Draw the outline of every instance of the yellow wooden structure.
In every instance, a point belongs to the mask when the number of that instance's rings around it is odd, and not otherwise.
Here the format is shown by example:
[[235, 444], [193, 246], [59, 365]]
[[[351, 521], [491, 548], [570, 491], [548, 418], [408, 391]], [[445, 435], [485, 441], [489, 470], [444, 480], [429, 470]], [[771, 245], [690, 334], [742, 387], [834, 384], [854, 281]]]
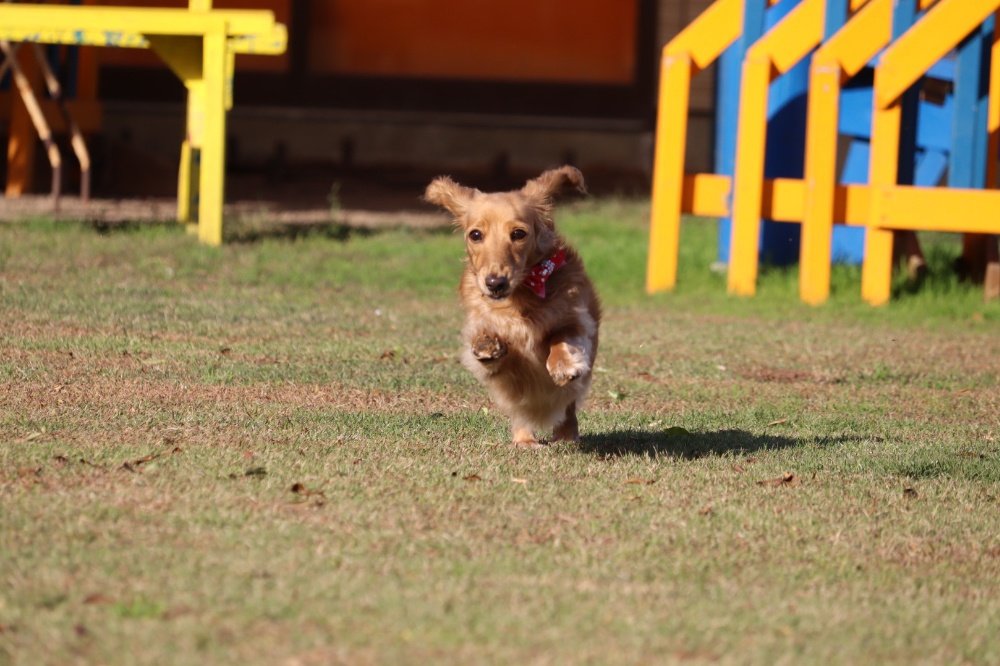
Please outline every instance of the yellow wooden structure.
[[[806, 197], [802, 228], [800, 255], [800, 298], [806, 303], [819, 304], [828, 299], [830, 287], [830, 265], [831, 241], [834, 222], [863, 221], [856, 216], [836, 215], [837, 197], [836, 155], [840, 92], [842, 83], [862, 70], [880, 49], [884, 48], [891, 39], [892, 0], [871, 0], [846, 26], [822, 45], [814, 54], [810, 70], [806, 145], [804, 171]], [[859, 213], [868, 207], [864, 205], [854, 208]]]
[[[928, 230], [1000, 234], [1000, 191], [902, 186], [896, 184], [899, 134], [899, 99], [903, 92], [1000, 5], [1000, 0], [920, 0], [921, 10], [934, 5], [903, 37], [890, 44], [892, 0], [851, 0], [852, 17], [837, 33], [821, 44], [826, 0], [805, 0], [747, 50], [743, 65], [734, 179], [714, 174], [684, 174], [683, 163], [686, 141], [687, 102], [691, 76], [715, 60], [742, 32], [742, 0], [719, 0], [664, 48], [661, 70], [647, 283], [649, 293], [675, 286], [681, 213], [734, 217], [728, 283], [730, 293], [752, 296], [756, 287], [760, 218], [803, 223], [800, 268], [800, 297], [808, 303], [822, 303], [829, 293], [830, 239], [834, 222], [867, 227], [861, 295], [875, 306], [889, 299], [892, 257], [892, 230]], [[804, 179], [763, 178], [768, 90], [772, 81], [818, 47], [810, 71], [805, 170]], [[840, 86], [888, 45], [876, 69], [870, 181], [867, 185], [838, 185], [835, 170]], [[989, 137], [987, 187], [996, 188], [996, 162], [1000, 140], [1000, 46], [994, 36], [988, 118]], [[989, 270], [1000, 271], [1000, 264], [993, 263]], [[1000, 281], [995, 274], [987, 283]]]
[[285, 26], [276, 22], [272, 12], [265, 10], [213, 10], [211, 0], [190, 0], [188, 8], [145, 8], [20, 4], [0, 4], [0, 40], [87, 46], [146, 48], [154, 50], [183, 82], [188, 92], [186, 136], [182, 144], [178, 191], [178, 220], [190, 224], [203, 244], [218, 245], [222, 242], [224, 190], [226, 113], [232, 105], [232, 78], [236, 53], [277, 54], [284, 52], [288, 41]]
[[[732, 230], [728, 285], [729, 292], [740, 295], [752, 295], [755, 291], [758, 268], [758, 244], [765, 183], [764, 170], [767, 127], [767, 114], [770, 84], [806, 57], [822, 41], [825, 0], [803, 0], [786, 17], [748, 49], [742, 66], [742, 70], [732, 209]], [[802, 216], [796, 211], [788, 213], [766, 216], [781, 221], [798, 221]]]
[[1000, 0], [940, 0], [911, 29], [891, 44], [883, 54], [875, 73], [870, 176], [871, 197], [862, 276], [862, 298], [875, 306], [889, 301], [892, 264], [892, 229], [929, 230], [1000, 234], [1000, 191], [996, 190], [996, 169], [998, 138], [1000, 130], [1000, 44], [995, 33], [992, 47], [988, 118], [987, 185], [991, 190], [970, 190], [954, 188], [922, 188], [897, 185], [897, 155], [899, 148], [901, 95], [937, 61], [1000, 7]]
[[727, 216], [730, 178], [713, 174], [686, 175], [684, 169], [691, 78], [717, 60], [724, 50], [738, 38], [742, 31], [742, 0], [717, 0], [708, 9], [663, 48], [661, 62], [652, 195], [652, 206], [646, 287], [649, 292], [673, 289], [676, 283], [681, 213], [685, 212], [714, 216]]

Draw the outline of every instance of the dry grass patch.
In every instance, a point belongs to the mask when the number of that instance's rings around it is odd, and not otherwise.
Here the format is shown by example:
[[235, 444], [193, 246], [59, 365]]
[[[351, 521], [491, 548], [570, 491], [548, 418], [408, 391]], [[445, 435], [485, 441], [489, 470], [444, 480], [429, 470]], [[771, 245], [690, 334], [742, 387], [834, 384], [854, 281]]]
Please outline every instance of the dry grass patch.
[[89, 229], [51, 225], [0, 227], [0, 663], [552, 663], [992, 663], [1000, 661], [999, 543], [995, 518], [1000, 500], [1000, 394], [993, 359], [1000, 356], [997, 314], [949, 283], [947, 305], [934, 292], [906, 294], [878, 313], [836, 298], [828, 309], [799, 308], [781, 273], [765, 273], [759, 299], [730, 301], [719, 279], [699, 271], [713, 244], [708, 237], [682, 258], [686, 286], [668, 298], [641, 295], [646, 210], [621, 202], [574, 209], [561, 221], [597, 279], [607, 310], [592, 397], [581, 419], [583, 441], [529, 453], [507, 447], [506, 424], [456, 360], [460, 319], [453, 287], [461, 261], [460, 240], [436, 231], [389, 230], [362, 236], [274, 238], [209, 251], [170, 227], [99, 235]]

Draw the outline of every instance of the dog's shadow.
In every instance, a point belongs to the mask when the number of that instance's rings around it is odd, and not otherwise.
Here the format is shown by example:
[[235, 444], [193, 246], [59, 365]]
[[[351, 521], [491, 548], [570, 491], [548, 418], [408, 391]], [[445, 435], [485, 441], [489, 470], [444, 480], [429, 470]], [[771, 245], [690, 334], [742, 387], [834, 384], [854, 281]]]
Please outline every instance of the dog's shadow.
[[614, 431], [582, 436], [579, 448], [584, 452], [604, 457], [635, 456], [662, 457], [672, 457], [692, 460], [712, 455], [746, 455], [765, 450], [774, 450], [798, 446], [803, 443], [798, 439], [767, 434], [762, 435], [740, 430], [723, 430], [712, 432], [689, 432], [678, 428], [662, 431], [644, 431], [630, 430]]

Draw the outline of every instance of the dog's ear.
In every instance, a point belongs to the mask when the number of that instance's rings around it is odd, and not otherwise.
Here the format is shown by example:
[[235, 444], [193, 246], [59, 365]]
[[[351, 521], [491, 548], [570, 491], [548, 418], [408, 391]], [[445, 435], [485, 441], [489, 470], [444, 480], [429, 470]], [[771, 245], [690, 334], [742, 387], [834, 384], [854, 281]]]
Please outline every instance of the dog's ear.
[[429, 202], [443, 207], [452, 213], [456, 219], [463, 215], [469, 202], [478, 191], [472, 188], [461, 186], [445, 175], [432, 181], [428, 186], [424, 195], [424, 199]]
[[582, 173], [576, 168], [568, 165], [555, 169], [547, 170], [536, 178], [527, 182], [522, 189], [522, 193], [526, 196], [537, 201], [542, 204], [546, 204], [551, 201], [552, 196], [571, 184], [580, 194], [587, 195], [587, 190]]

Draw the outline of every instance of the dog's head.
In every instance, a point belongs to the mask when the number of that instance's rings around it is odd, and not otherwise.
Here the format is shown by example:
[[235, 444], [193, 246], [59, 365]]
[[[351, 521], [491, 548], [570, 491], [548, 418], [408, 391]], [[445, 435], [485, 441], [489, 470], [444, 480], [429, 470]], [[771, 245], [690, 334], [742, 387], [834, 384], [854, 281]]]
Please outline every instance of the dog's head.
[[519, 190], [500, 193], [487, 193], [457, 184], [448, 177], [440, 177], [431, 182], [425, 193], [425, 200], [443, 207], [452, 213], [456, 225], [464, 232], [469, 264], [479, 288], [485, 297], [498, 301], [507, 298], [522, 282], [533, 266], [547, 258], [555, 251], [558, 241], [552, 217], [552, 201], [555, 194], [570, 185], [581, 193], [587, 194], [581, 171], [569, 165], [543, 172], [539, 177], [529, 181]]

